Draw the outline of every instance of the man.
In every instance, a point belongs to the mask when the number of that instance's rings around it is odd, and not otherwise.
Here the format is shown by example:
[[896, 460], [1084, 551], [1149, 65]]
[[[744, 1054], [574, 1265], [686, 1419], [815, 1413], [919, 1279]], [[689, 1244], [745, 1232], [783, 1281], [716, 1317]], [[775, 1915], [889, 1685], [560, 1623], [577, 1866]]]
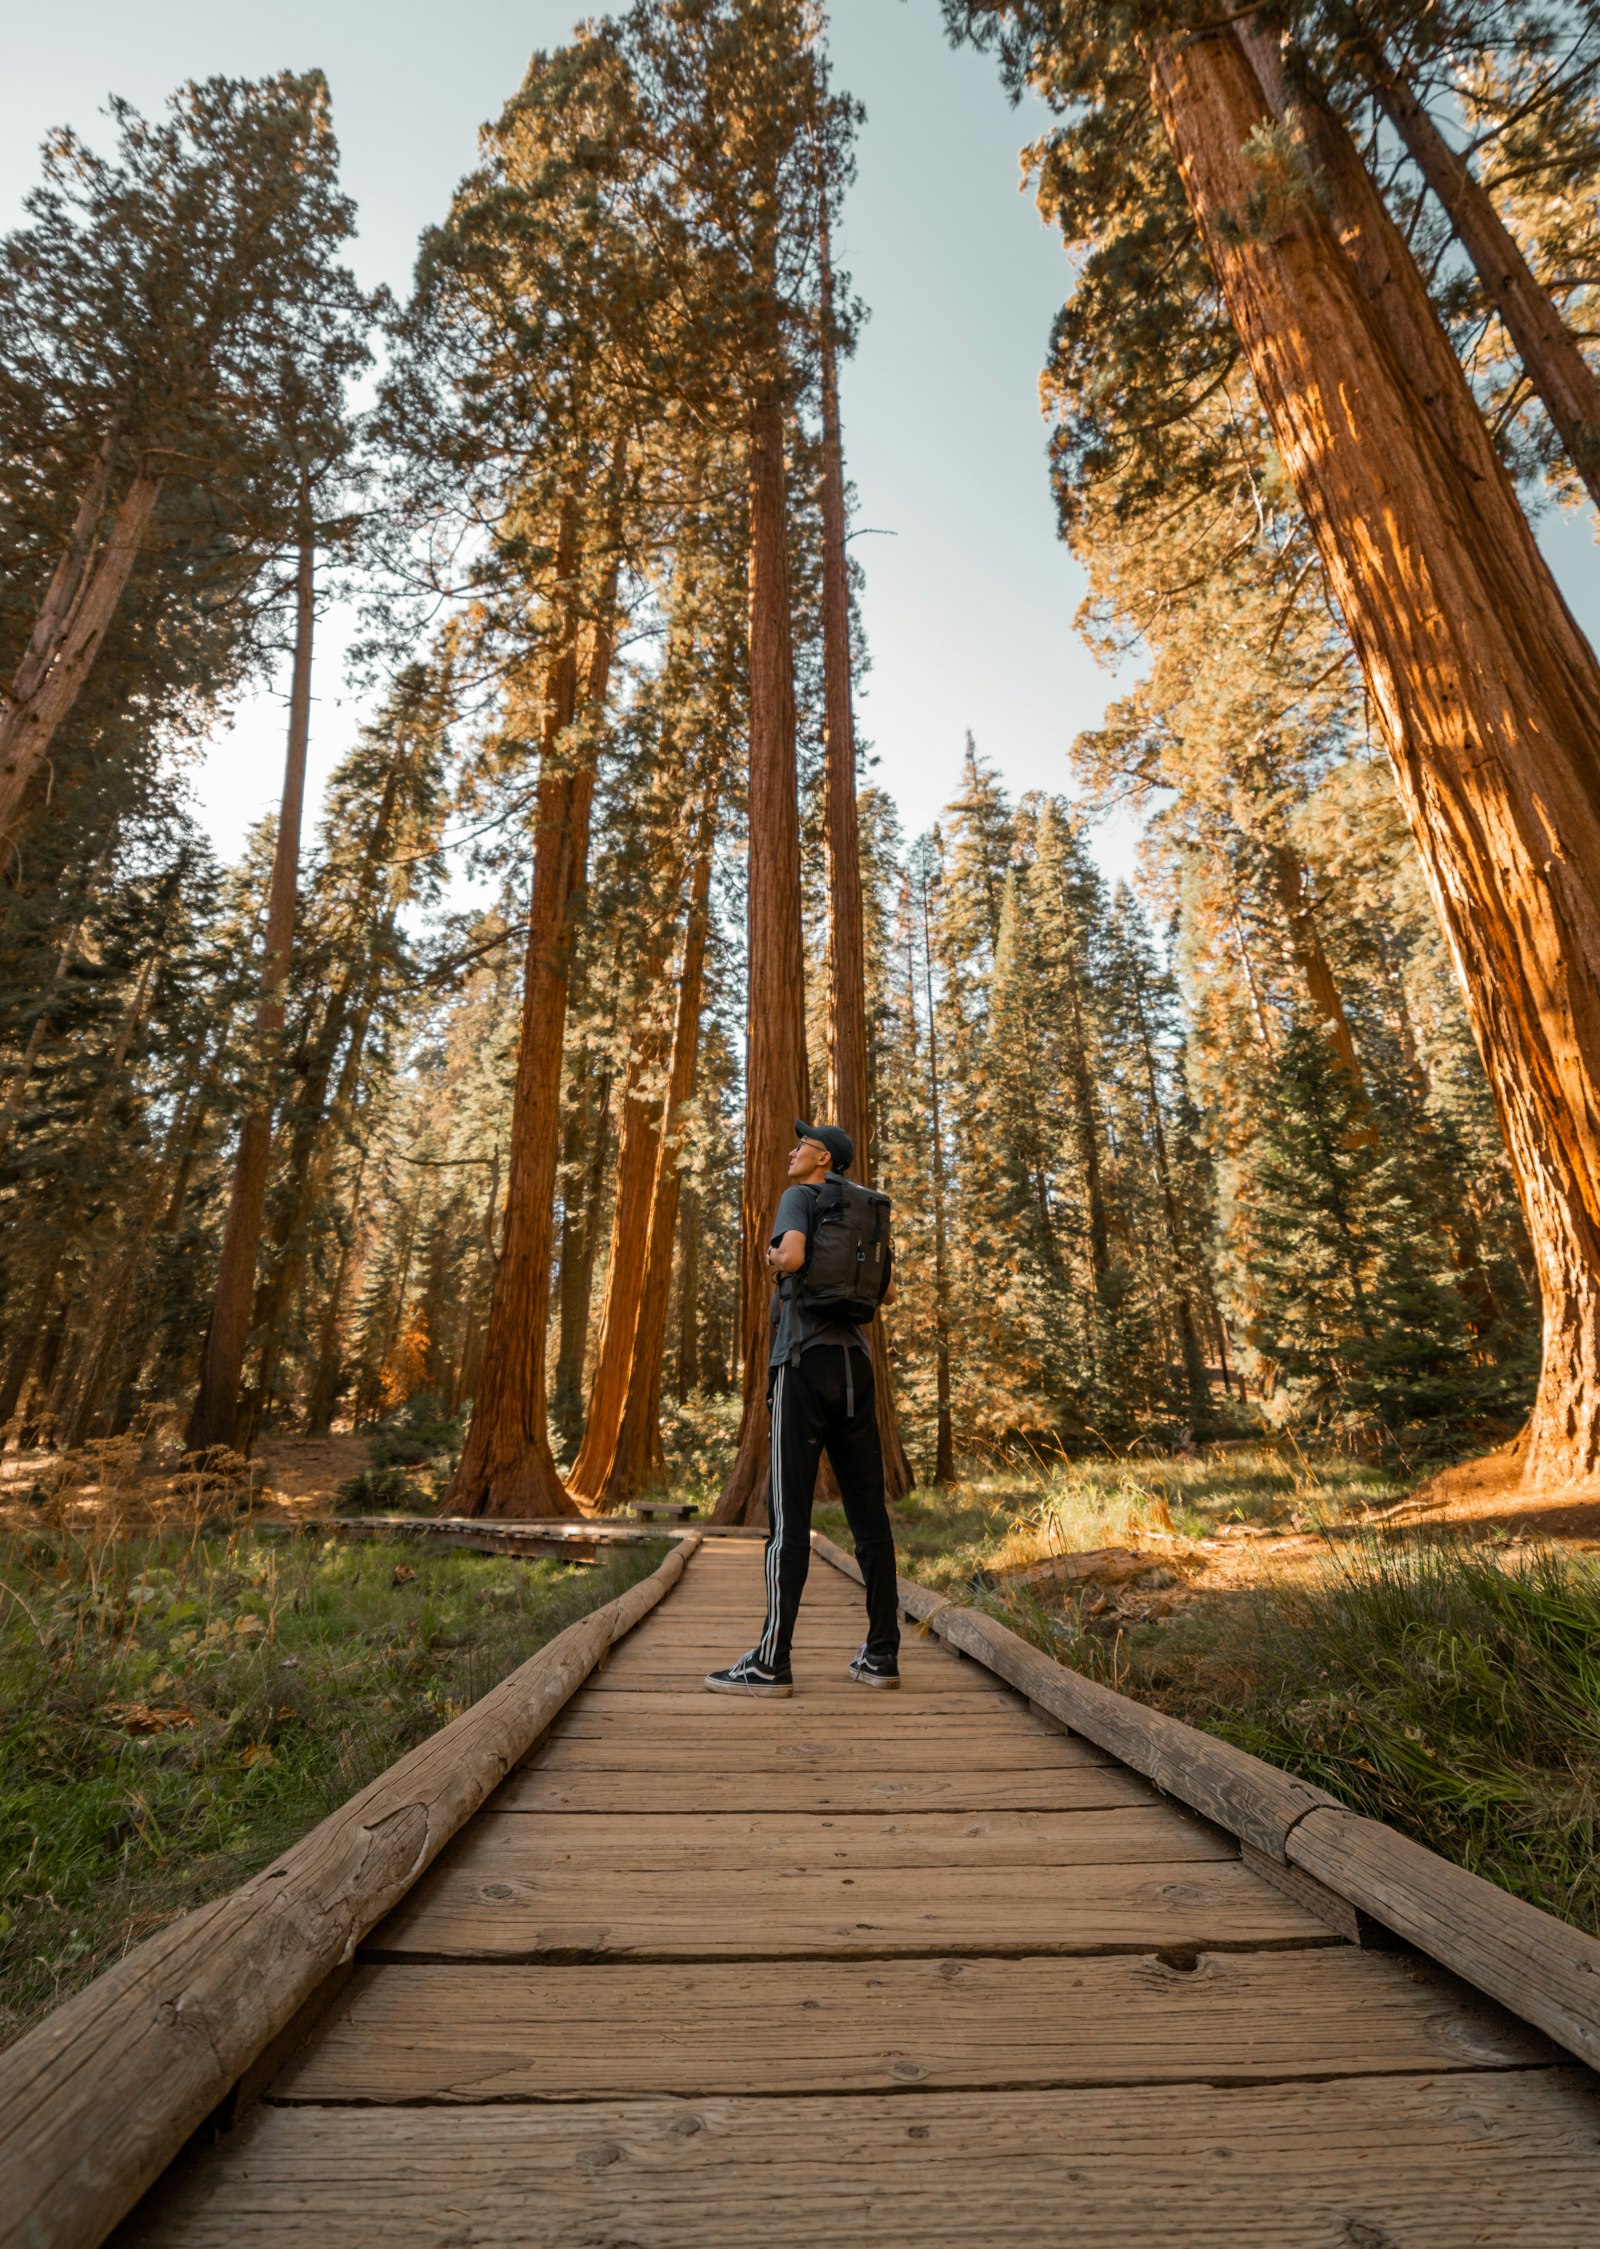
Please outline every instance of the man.
[[849, 1671], [854, 1681], [876, 1688], [898, 1688], [898, 1619], [893, 1538], [888, 1516], [867, 1329], [836, 1324], [827, 1309], [808, 1306], [792, 1280], [806, 1265], [817, 1203], [828, 1173], [846, 1173], [854, 1157], [853, 1139], [839, 1127], [796, 1121], [797, 1143], [788, 1160], [789, 1184], [780, 1200], [765, 1261], [777, 1284], [771, 1308], [768, 1397], [771, 1412], [769, 1526], [765, 1552], [767, 1611], [763, 1632], [755, 1648], [725, 1669], [708, 1674], [704, 1684], [713, 1692], [779, 1697], [792, 1695], [791, 1642], [810, 1559], [810, 1525], [816, 1475], [824, 1447], [833, 1466], [865, 1582], [869, 1635]]

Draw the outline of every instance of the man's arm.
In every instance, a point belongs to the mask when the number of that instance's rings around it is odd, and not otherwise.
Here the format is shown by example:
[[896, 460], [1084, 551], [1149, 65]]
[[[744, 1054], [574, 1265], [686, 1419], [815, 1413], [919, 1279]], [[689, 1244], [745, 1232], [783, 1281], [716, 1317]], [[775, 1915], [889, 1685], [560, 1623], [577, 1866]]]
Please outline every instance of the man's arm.
[[766, 1255], [767, 1268], [776, 1275], [785, 1275], [799, 1271], [806, 1261], [806, 1234], [799, 1230], [788, 1230], [775, 1242], [769, 1245]]

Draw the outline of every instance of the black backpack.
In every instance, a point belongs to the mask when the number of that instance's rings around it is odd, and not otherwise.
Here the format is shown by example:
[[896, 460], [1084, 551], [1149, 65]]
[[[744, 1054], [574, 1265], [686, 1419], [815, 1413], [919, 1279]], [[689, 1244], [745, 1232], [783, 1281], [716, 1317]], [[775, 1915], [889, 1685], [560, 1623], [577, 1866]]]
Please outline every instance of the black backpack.
[[891, 1201], [886, 1194], [863, 1187], [837, 1173], [830, 1173], [819, 1189], [808, 1236], [807, 1258], [797, 1277], [796, 1294], [809, 1310], [825, 1312], [842, 1325], [860, 1325], [872, 1320], [889, 1285], [892, 1264]]

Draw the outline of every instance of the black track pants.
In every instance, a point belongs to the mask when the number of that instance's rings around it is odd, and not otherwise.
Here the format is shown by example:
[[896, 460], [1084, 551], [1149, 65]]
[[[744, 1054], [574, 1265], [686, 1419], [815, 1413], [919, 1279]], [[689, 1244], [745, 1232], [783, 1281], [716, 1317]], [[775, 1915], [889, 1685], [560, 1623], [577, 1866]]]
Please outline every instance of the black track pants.
[[776, 1372], [771, 1397], [770, 1525], [765, 1552], [767, 1611], [764, 1631], [756, 1652], [761, 1662], [782, 1668], [789, 1663], [793, 1631], [810, 1561], [809, 1539], [815, 1482], [822, 1451], [826, 1449], [837, 1479], [865, 1582], [868, 1625], [866, 1647], [875, 1658], [893, 1658], [899, 1643], [893, 1539], [885, 1502], [883, 1464], [876, 1419], [872, 1367], [865, 1351], [843, 1348], [821, 1343], [802, 1354], [799, 1365], [783, 1364]]

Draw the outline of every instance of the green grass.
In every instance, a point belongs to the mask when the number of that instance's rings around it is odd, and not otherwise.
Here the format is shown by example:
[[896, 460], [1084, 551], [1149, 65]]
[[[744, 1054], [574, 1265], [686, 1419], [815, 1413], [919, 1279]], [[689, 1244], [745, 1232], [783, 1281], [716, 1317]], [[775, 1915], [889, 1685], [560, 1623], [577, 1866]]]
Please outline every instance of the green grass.
[[[1446, 1535], [1354, 1530], [1362, 1514], [1402, 1495], [1404, 1479], [1347, 1457], [1250, 1448], [1186, 1461], [1091, 1464], [1028, 1481], [991, 1480], [913, 1496], [895, 1512], [903, 1573], [983, 1606], [1062, 1662], [1242, 1745], [1554, 1914], [1600, 1935], [1600, 1560], [1554, 1549], [1508, 1551]], [[1348, 1536], [1244, 1589], [1194, 1589], [1158, 1622], [1094, 1613], [1096, 1591], [1027, 1590], [991, 1573], [1038, 1554], [1108, 1545], [1150, 1529], [1202, 1537], [1232, 1523], [1315, 1529], [1344, 1521]], [[819, 1511], [820, 1526], [848, 1546], [838, 1510]]]
[[405, 1751], [461, 1711], [561, 1629], [656, 1567], [666, 1542], [631, 1548], [591, 1569], [430, 1550], [420, 1542], [256, 1538], [247, 1527], [222, 1535], [197, 1529], [83, 1541], [56, 1529], [0, 1548], [0, 2042], [14, 2035], [162, 1922], [245, 1879]]
[[[980, 1582], [984, 1572], [1048, 1555], [1116, 1545], [1143, 1531], [1204, 1538], [1232, 1525], [1295, 1530], [1351, 1521], [1400, 1499], [1409, 1481], [1389, 1465], [1332, 1451], [1308, 1454], [1292, 1443], [1212, 1449], [1189, 1458], [1123, 1459], [1053, 1464], [1033, 1472], [994, 1473], [913, 1492], [894, 1509], [901, 1573], [942, 1590]], [[835, 1507], [817, 1509], [817, 1525], [845, 1547], [850, 1543], [843, 1512]]]

